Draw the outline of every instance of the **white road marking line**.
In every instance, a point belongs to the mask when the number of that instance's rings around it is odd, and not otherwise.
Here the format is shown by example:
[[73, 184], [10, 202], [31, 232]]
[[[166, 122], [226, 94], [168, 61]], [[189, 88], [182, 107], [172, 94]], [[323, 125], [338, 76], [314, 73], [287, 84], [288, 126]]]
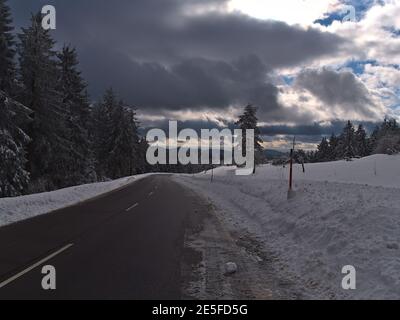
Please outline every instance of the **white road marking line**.
[[75, 244], [68, 244], [62, 248], [43, 259], [41, 260], [10, 278], [0, 283], [0, 288], [2, 288], [29, 272], [51, 259], [63, 252], [73, 246]]
[[149, 196], [151, 196], [155, 193], [153, 192], [151, 192], [150, 191]]
[[136, 203], [130, 207], [126, 209], [126, 211], [130, 211], [131, 210], [139, 205], [140, 204]]

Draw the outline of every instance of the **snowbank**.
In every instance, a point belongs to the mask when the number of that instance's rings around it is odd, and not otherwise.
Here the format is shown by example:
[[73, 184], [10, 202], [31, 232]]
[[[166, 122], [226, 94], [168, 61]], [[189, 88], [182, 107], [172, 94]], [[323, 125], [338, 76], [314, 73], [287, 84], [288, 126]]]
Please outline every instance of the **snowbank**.
[[[309, 164], [305, 164], [305, 172], [303, 173], [302, 167], [299, 163], [294, 165], [294, 180], [324, 181], [358, 184], [365, 184], [375, 186], [393, 187], [400, 188], [400, 155], [384, 155], [380, 154], [350, 161], [341, 161]], [[267, 179], [288, 180], [288, 169], [282, 166], [264, 165], [257, 168], [257, 176], [262, 176]], [[214, 171], [214, 176], [234, 176], [236, 167], [230, 166], [216, 168]], [[208, 171], [199, 175], [210, 175], [212, 171]]]
[[[377, 298], [400, 299], [400, 198], [399, 194], [400, 180], [400, 156], [378, 155], [350, 162], [341, 161], [337, 162], [306, 165], [306, 172], [303, 176], [300, 166], [296, 167], [295, 176], [296, 197], [287, 201], [287, 168], [267, 166], [258, 169], [255, 176], [242, 177], [234, 176], [232, 166], [216, 169], [214, 182], [210, 184], [210, 173], [191, 176], [177, 176], [178, 181], [209, 198], [219, 209], [224, 223], [236, 233], [243, 234], [250, 233], [273, 258], [273, 264], [280, 276], [293, 284], [301, 298], [340, 299], [364, 299]], [[353, 265], [357, 271], [357, 290], [347, 292], [341, 288], [342, 275], [341, 270], [344, 265]]]
[[108, 192], [148, 176], [150, 174], [144, 174], [135, 176], [122, 178], [120, 179], [107, 182], [96, 183], [77, 186], [44, 193], [30, 195], [11, 198], [0, 198], [0, 226], [12, 223], [69, 206], [73, 205]]
[[[342, 161], [323, 163], [305, 164], [305, 173], [303, 173], [301, 165], [295, 165], [294, 172], [295, 178], [303, 180], [336, 182], [347, 183], [366, 184], [375, 186], [394, 187], [400, 187], [400, 155], [391, 156], [389, 155], [374, 155], [367, 157], [350, 161]], [[261, 170], [271, 178], [279, 179], [282, 175], [282, 167], [266, 166]], [[285, 170], [284, 175], [287, 179], [287, 170]]]

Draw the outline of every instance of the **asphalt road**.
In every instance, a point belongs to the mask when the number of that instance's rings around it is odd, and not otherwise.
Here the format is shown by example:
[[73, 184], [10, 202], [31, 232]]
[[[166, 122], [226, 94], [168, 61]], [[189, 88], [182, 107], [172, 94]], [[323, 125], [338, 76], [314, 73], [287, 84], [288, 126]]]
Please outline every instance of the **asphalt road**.
[[[0, 228], [0, 299], [181, 299], [181, 265], [187, 216], [196, 209], [196, 202], [184, 192], [183, 188], [166, 176], [151, 176], [104, 196], [65, 209]], [[56, 290], [43, 290], [41, 283], [44, 276], [41, 272], [44, 265], [53, 265], [56, 270]], [[4, 282], [15, 278], [11, 283]]]

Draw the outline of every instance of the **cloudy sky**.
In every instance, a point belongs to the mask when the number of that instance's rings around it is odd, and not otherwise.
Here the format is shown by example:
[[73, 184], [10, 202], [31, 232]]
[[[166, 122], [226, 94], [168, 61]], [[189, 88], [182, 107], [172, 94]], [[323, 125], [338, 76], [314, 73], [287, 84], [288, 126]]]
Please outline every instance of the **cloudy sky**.
[[[80, 56], [81, 68], [88, 83], [92, 99], [97, 100], [108, 86], [113, 86], [124, 100], [138, 107], [141, 120], [145, 126], [164, 126], [167, 120], [181, 120], [184, 127], [205, 128], [230, 125], [248, 102], [259, 107], [259, 116], [267, 148], [285, 148], [292, 135], [297, 135], [304, 148], [311, 148], [321, 136], [340, 131], [344, 120], [363, 121], [369, 128], [387, 116], [400, 118], [400, 0], [117, 0], [82, 0], [78, 1], [56, 0], [9, 0], [17, 29], [28, 24], [30, 13], [39, 11], [44, 4], [53, 4], [57, 10], [57, 30], [52, 33], [61, 45], [66, 42], [76, 47]], [[354, 8], [355, 19], [348, 19]]]

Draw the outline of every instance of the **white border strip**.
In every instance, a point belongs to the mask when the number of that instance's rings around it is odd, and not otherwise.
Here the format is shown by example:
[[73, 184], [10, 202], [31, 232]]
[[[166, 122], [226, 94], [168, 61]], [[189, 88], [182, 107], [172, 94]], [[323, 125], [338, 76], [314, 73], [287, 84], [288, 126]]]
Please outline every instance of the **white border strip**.
[[19, 278], [25, 274], [31, 271], [45, 262], [49, 260], [63, 252], [73, 246], [75, 244], [68, 244], [45, 258], [41, 260], [10, 278], [0, 283], [0, 288], [2, 288]]
[[130, 207], [126, 209], [126, 211], [130, 211], [131, 210], [139, 205], [139, 203], [136, 203]]

